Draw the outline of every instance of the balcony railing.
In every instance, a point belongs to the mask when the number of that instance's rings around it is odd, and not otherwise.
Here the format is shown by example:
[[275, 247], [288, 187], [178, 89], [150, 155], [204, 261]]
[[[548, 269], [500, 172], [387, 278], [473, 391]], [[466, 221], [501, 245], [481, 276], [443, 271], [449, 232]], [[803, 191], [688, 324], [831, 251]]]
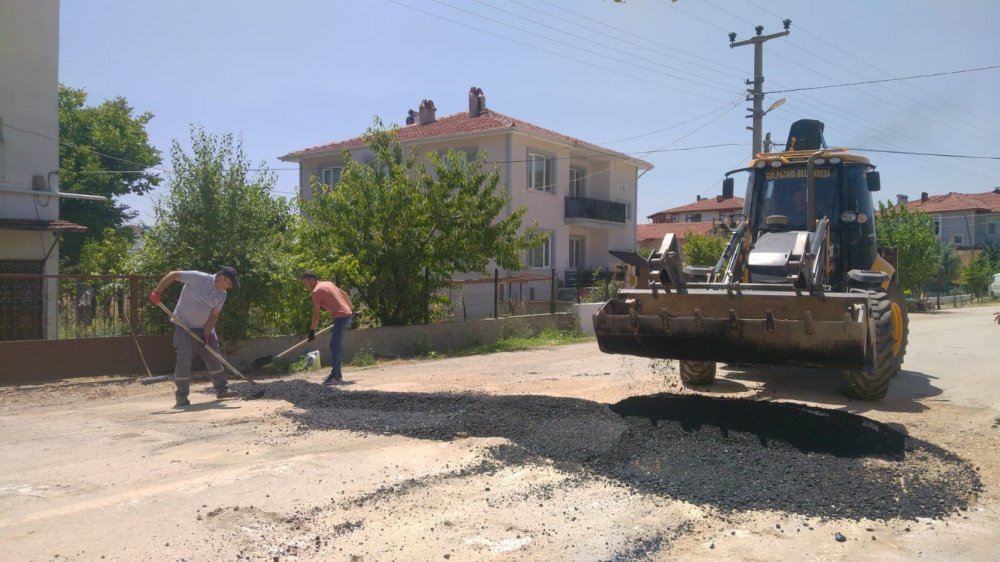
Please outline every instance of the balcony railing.
[[575, 197], [565, 197], [564, 213], [565, 219], [582, 219], [612, 223], [623, 224], [627, 223], [627, 204], [605, 200]]

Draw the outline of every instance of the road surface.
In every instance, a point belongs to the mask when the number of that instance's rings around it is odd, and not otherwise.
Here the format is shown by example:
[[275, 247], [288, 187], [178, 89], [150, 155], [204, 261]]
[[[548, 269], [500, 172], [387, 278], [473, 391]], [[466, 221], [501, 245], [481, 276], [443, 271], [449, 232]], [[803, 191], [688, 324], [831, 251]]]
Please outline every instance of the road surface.
[[699, 391], [679, 385], [675, 363], [601, 354], [593, 343], [434, 361], [397, 361], [345, 372], [349, 384], [330, 389], [317, 385], [325, 373], [313, 372], [270, 382], [264, 400], [215, 401], [209, 393], [192, 393], [192, 408], [174, 410], [171, 383], [145, 386], [118, 378], [0, 389], [0, 549], [6, 560], [454, 560], [673, 560], [678, 559], [991, 560], [1000, 549], [1000, 367], [1000, 327], [992, 322], [994, 306], [954, 309], [912, 316], [908, 355], [885, 400], [873, 403], [847, 400], [837, 389], [836, 373], [779, 368], [721, 369], [716, 385]]

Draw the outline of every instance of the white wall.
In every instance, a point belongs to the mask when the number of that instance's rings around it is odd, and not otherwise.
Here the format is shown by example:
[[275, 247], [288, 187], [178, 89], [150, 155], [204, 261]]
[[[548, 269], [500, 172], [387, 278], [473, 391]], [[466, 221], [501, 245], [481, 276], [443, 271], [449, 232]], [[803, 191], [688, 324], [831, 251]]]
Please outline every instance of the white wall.
[[[58, 60], [59, 0], [0, 0], [0, 117], [3, 123], [0, 139], [0, 218], [53, 220], [58, 218], [58, 198], [39, 195], [34, 182], [44, 191], [58, 191], [57, 177], [53, 172], [58, 172]], [[0, 259], [41, 260], [48, 254], [43, 271], [47, 274], [58, 274], [58, 249], [54, 247], [55, 237], [51, 232], [27, 232], [0, 229]], [[45, 290], [46, 338], [56, 338], [56, 283], [47, 280]]]

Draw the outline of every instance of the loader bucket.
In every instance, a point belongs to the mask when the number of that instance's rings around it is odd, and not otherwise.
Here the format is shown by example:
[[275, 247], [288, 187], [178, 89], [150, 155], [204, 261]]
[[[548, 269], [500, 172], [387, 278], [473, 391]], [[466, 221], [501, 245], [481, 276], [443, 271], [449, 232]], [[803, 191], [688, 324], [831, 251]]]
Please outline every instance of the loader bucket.
[[602, 306], [594, 316], [594, 326], [600, 350], [607, 353], [671, 359], [828, 367], [869, 370], [873, 368], [874, 354], [870, 352], [874, 328], [868, 314], [870, 297], [864, 293], [842, 293], [813, 296], [786, 291], [732, 291], [709, 289], [692, 289], [686, 293], [626, 289]]

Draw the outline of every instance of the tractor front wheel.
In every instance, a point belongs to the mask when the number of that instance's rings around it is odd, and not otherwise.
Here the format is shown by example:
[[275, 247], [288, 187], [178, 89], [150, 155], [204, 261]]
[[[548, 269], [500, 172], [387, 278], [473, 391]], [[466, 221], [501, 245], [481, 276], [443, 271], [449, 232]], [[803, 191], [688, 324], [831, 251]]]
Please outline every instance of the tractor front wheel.
[[891, 378], [899, 370], [905, 350], [908, 327], [905, 305], [900, 307], [899, 299], [894, 299], [890, 293], [870, 291], [870, 313], [875, 325], [874, 351], [877, 367], [874, 371], [862, 370], [848, 370], [843, 372], [840, 379], [841, 390], [849, 397], [868, 401], [880, 400], [886, 395]]

